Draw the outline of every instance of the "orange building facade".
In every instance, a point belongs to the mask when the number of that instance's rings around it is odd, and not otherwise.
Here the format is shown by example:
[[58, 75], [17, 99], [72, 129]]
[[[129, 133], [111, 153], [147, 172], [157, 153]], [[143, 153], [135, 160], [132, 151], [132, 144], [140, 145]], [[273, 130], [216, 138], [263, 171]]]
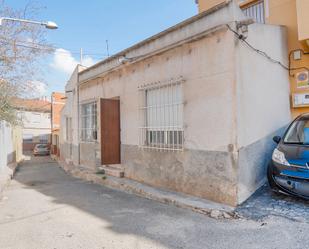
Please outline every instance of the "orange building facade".
[[[287, 27], [287, 33], [288, 53], [289, 57], [287, 62], [283, 62], [289, 71], [290, 77], [290, 86], [291, 108], [292, 116], [295, 117], [304, 112], [309, 112], [309, 31], [309, 18], [308, 14], [309, 8], [309, 0], [233, 0], [237, 2], [245, 15], [252, 18], [257, 22], [273, 25], [281, 25]], [[223, 2], [228, 2], [225, 0], [196, 0], [200, 12], [203, 12], [212, 8], [213, 8]]]

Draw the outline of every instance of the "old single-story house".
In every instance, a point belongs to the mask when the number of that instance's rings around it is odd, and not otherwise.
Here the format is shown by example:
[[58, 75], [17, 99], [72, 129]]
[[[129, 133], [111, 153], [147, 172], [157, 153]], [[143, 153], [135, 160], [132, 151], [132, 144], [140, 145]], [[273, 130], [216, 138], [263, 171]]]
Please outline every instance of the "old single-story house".
[[244, 201], [264, 183], [266, 178], [266, 167], [274, 145], [271, 138], [290, 122], [289, 83], [288, 71], [275, 61], [288, 64], [286, 33], [284, 27], [279, 26], [254, 23], [243, 14], [238, 5], [230, 1], [221, 4], [145, 40], [119, 53], [88, 68], [77, 66], [66, 87], [67, 102], [62, 112], [62, 128], [60, 146], [62, 159], [71, 164], [95, 170], [102, 166], [124, 172], [125, 177], [153, 186], [184, 193], [232, 205], [236, 205]]

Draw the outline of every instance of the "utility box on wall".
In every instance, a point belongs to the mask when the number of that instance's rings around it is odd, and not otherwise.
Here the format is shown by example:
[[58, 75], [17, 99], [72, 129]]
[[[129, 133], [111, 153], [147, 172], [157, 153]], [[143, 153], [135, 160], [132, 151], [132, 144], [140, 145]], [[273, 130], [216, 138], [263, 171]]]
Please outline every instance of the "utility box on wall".
[[292, 94], [292, 102], [293, 108], [308, 107], [309, 107], [309, 92], [306, 92], [302, 93], [296, 93]]

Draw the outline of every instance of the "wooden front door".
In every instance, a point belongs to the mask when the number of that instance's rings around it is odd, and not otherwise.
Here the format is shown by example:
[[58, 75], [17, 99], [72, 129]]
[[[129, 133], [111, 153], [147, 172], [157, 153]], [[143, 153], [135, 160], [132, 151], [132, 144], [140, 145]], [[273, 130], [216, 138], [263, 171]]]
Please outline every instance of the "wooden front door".
[[101, 118], [101, 161], [102, 165], [113, 164], [120, 164], [120, 101], [117, 99], [101, 99], [101, 104], [100, 108]]

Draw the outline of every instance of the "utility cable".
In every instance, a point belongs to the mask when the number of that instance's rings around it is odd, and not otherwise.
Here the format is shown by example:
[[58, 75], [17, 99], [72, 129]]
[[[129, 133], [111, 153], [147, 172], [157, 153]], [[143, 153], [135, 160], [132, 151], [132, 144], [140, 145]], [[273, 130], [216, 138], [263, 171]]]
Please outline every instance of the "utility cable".
[[[290, 52], [289, 57], [289, 66], [284, 65], [281, 61], [274, 59], [269, 55], [267, 53], [256, 48], [248, 42], [246, 41], [244, 36], [231, 28], [230, 25], [226, 24], [227, 28], [233, 33], [234, 33], [237, 38], [244, 43], [251, 49], [257, 53], [261, 55], [266, 58], [273, 63], [280, 65], [283, 68], [288, 71], [289, 71], [290, 76], [291, 76], [290, 72], [293, 70], [305, 69], [306, 70], [309, 72], [309, 68], [305, 67], [301, 67], [291, 68], [290, 65], [290, 56], [293, 51]], [[308, 54], [304, 52], [302, 52], [305, 54]]]

